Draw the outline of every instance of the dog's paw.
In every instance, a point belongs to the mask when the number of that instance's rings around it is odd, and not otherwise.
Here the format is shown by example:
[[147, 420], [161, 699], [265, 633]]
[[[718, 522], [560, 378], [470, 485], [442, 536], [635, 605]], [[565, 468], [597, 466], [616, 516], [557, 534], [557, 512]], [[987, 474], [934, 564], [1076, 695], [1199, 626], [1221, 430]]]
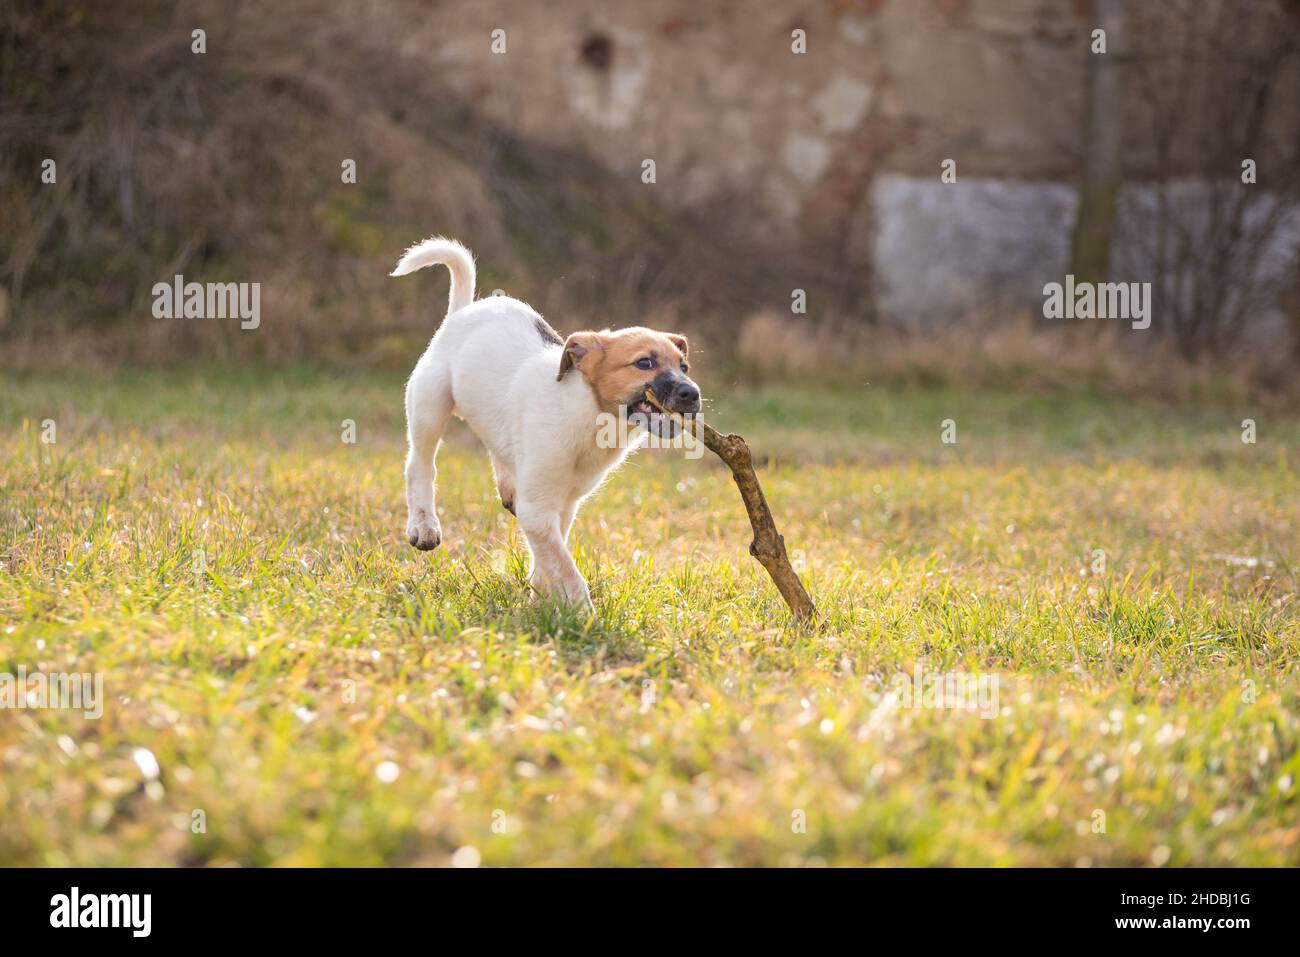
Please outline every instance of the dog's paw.
[[586, 580], [580, 577], [564, 583], [548, 582], [534, 579], [531, 583], [534, 591], [552, 600], [569, 606], [582, 613], [593, 614], [595, 609]]
[[563, 591], [552, 588], [546, 588], [538, 589], [535, 585], [527, 595], [527, 603], [531, 606], [536, 607], [546, 603], [553, 603], [569, 607], [583, 615], [589, 616], [595, 614], [595, 606], [589, 595], [577, 597], [571, 597]]
[[424, 551], [435, 549], [442, 541], [441, 527], [436, 520], [431, 519], [427, 516], [410, 520], [407, 529], [407, 538], [409, 543], [417, 549]]

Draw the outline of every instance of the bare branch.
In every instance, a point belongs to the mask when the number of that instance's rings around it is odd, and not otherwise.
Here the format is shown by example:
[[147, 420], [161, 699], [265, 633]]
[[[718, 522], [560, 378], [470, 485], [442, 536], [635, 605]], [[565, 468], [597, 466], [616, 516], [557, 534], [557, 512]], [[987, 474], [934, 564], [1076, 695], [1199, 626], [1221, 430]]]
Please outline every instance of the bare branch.
[[672, 418], [719, 457], [729, 468], [738, 487], [750, 521], [754, 536], [749, 548], [750, 554], [763, 565], [798, 622], [804, 624], [815, 622], [817, 615], [815, 606], [788, 559], [783, 538], [778, 531], [755, 472], [751, 452], [743, 437], [733, 434], [723, 434], [695, 417], [688, 419], [663, 407], [651, 390], [646, 390], [645, 398], [653, 407]]

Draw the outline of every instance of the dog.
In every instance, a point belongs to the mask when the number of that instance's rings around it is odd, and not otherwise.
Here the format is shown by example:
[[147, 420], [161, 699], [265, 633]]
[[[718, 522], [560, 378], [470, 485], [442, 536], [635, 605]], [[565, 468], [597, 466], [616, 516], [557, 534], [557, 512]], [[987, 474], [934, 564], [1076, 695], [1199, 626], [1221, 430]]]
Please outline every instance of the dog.
[[[476, 275], [473, 256], [461, 243], [440, 236], [409, 247], [390, 275], [402, 276], [431, 265], [446, 265], [451, 277], [447, 315], [407, 382], [405, 403], [409, 439], [405, 475], [408, 514], [407, 539], [418, 550], [432, 550], [443, 541], [435, 502], [436, 454], [451, 415], [462, 417], [487, 449], [502, 505], [514, 515], [531, 551], [529, 581], [535, 592], [593, 611], [589, 587], [567, 548], [568, 535], [580, 505], [649, 433], [670, 439], [681, 432], [677, 419], [654, 409], [644, 397], [648, 389], [665, 409], [689, 417], [701, 410], [701, 389], [688, 376], [688, 340], [683, 336], [639, 327], [576, 332], [563, 339], [529, 304], [500, 295], [474, 301]], [[622, 445], [597, 440], [607, 416], [622, 417], [632, 439]]]

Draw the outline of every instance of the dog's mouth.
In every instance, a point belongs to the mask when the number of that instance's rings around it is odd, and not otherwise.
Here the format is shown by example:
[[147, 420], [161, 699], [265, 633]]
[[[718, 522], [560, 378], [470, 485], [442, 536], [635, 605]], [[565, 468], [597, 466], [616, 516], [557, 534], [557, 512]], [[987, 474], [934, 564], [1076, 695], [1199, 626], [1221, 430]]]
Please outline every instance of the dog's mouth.
[[665, 384], [655, 380], [644, 385], [625, 400], [624, 406], [629, 414], [636, 414], [664, 416], [665, 412], [670, 413], [669, 418], [674, 419], [679, 416], [688, 420], [700, 412], [701, 404], [698, 388], [688, 382], [684, 385], [672, 379]]
[[[669, 415], [654, 408], [646, 398], [631, 397], [623, 406], [625, 418], [631, 426], [645, 429], [649, 434], [664, 438], [672, 438], [681, 432], [681, 425], [675, 416]], [[644, 392], [638, 394], [643, 396]]]

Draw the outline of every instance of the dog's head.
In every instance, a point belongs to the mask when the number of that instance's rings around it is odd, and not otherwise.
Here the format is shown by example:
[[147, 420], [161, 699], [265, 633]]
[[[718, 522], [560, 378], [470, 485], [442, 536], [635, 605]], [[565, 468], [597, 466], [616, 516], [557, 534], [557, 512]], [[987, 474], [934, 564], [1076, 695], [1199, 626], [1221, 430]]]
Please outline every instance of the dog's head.
[[688, 342], [684, 336], [663, 333], [642, 327], [632, 327], [615, 331], [579, 332], [569, 336], [564, 346], [557, 378], [562, 380], [576, 369], [589, 384], [602, 411], [628, 418], [630, 423], [641, 426], [662, 437], [674, 437], [681, 429], [675, 420], [655, 410], [644, 397], [649, 389], [666, 409], [689, 416], [700, 412], [700, 389], [688, 376]]

